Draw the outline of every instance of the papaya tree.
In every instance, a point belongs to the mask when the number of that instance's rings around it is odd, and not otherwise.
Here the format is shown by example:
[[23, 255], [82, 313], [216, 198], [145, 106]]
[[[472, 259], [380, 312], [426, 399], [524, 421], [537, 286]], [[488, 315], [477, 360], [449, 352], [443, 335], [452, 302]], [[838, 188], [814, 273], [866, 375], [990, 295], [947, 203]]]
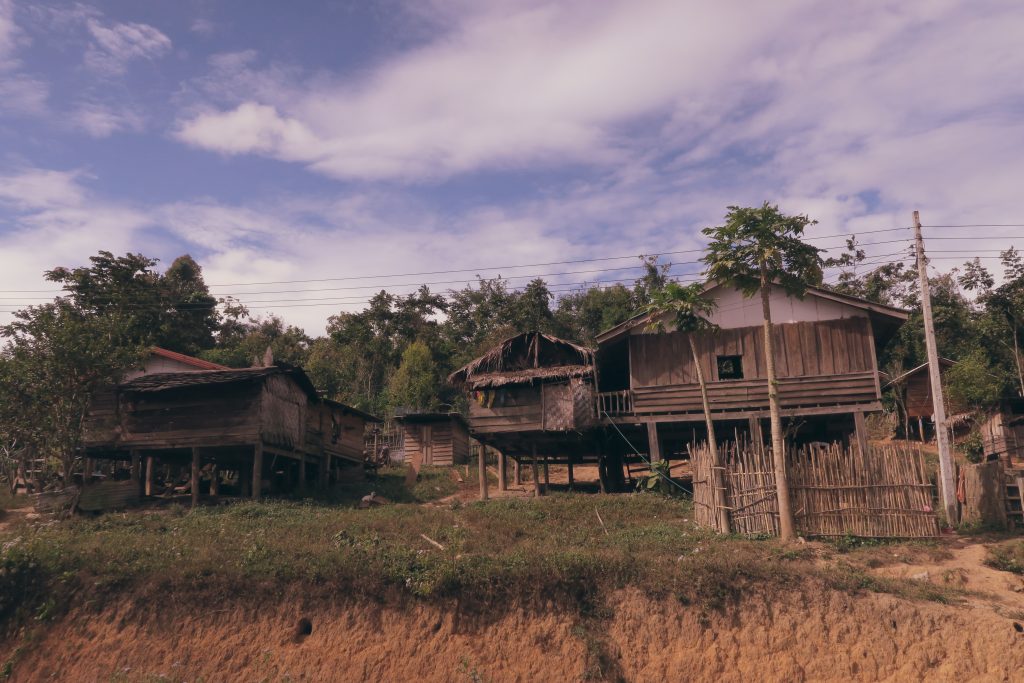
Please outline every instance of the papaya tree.
[[785, 462], [785, 447], [774, 353], [773, 328], [770, 303], [773, 289], [778, 288], [790, 296], [802, 298], [808, 287], [821, 284], [823, 262], [819, 249], [805, 243], [802, 239], [805, 229], [816, 222], [804, 215], [789, 216], [779, 211], [778, 207], [765, 202], [761, 207], [729, 206], [723, 226], [705, 228], [702, 232], [711, 239], [705, 256], [706, 274], [710, 280], [736, 288], [748, 297], [760, 294], [762, 309], [771, 429], [773, 464], [778, 502], [781, 538], [786, 541], [795, 539], [794, 525]]
[[664, 329], [663, 318], [669, 317], [675, 330], [686, 335], [701, 395], [703, 411], [708, 435], [707, 442], [713, 464], [713, 472], [711, 481], [718, 510], [720, 530], [726, 534], [729, 530], [729, 518], [724, 499], [724, 483], [722, 479], [722, 462], [720, 458], [704, 373], [695, 340], [697, 334], [714, 332], [718, 327], [707, 318], [715, 308], [714, 301], [705, 296], [703, 285], [699, 283], [683, 286], [676, 282], [668, 282], [662, 288], [652, 291], [649, 295], [650, 302], [642, 310], [652, 316], [651, 328]]

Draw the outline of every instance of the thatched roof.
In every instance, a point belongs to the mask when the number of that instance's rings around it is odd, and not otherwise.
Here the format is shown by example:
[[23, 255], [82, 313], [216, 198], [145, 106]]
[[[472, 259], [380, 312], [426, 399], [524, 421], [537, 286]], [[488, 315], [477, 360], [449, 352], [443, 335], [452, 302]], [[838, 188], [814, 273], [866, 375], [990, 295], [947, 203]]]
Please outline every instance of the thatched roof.
[[553, 336], [537, 332], [527, 332], [508, 338], [482, 356], [451, 374], [448, 378], [449, 383], [473, 389], [511, 384], [576, 377], [590, 376], [593, 372], [594, 354], [593, 350]]

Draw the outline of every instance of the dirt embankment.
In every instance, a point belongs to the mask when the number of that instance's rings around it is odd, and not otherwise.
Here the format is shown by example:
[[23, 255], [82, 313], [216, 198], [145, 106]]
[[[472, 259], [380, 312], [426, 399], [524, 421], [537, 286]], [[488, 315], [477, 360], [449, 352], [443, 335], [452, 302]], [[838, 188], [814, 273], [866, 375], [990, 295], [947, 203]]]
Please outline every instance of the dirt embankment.
[[[159, 609], [125, 603], [72, 611], [25, 644], [12, 669], [11, 681], [239, 681], [554, 681], [599, 680], [653, 681], [808, 680], [1014, 680], [1024, 668], [1024, 627], [1012, 617], [981, 605], [959, 606], [911, 602], [876, 594], [851, 595], [809, 587], [797, 592], [750, 596], [741, 603], [712, 613], [671, 600], [656, 601], [632, 591], [618, 592], [596, 616], [581, 618], [574, 610], [552, 605], [480, 612], [407, 600], [388, 604], [338, 599], [336, 603], [304, 601], [299, 595], [256, 606], [214, 605], [187, 608], [168, 598]], [[18, 642], [0, 645], [0, 655], [9, 658]]]

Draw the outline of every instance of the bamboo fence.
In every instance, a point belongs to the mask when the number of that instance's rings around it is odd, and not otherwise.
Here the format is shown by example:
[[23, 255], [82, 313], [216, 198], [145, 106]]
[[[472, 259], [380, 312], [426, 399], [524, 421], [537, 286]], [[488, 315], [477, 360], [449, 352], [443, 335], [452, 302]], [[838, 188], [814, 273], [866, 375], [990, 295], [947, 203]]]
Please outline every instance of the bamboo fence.
[[[932, 506], [932, 487], [920, 451], [905, 446], [889, 445], [869, 448], [866, 454], [855, 446], [850, 448], [835, 443], [810, 445], [787, 451], [787, 471], [797, 532], [811, 536], [856, 536], [878, 538], [910, 538], [935, 537], [939, 527]], [[777, 502], [771, 451], [762, 446], [738, 441], [721, 447], [726, 493], [725, 498], [733, 532], [746, 535], [778, 534]], [[698, 523], [715, 528], [719, 526], [711, 485], [713, 464], [706, 446], [691, 447], [694, 464], [694, 486], [695, 516]]]

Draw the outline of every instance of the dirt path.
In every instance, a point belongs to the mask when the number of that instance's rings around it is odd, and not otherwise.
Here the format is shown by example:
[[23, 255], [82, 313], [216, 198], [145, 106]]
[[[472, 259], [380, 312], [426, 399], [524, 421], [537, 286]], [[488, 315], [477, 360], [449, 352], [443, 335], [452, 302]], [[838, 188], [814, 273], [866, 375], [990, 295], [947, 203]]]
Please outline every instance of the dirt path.
[[992, 610], [996, 615], [1013, 616], [1017, 619], [1024, 618], [1024, 576], [994, 569], [985, 565], [988, 547], [1005, 543], [1019, 542], [1019, 539], [989, 543], [967, 537], [949, 539], [945, 544], [953, 557], [936, 562], [915, 563], [881, 567], [873, 571], [880, 576], [923, 581], [960, 588], [979, 594], [968, 601], [970, 607]]

